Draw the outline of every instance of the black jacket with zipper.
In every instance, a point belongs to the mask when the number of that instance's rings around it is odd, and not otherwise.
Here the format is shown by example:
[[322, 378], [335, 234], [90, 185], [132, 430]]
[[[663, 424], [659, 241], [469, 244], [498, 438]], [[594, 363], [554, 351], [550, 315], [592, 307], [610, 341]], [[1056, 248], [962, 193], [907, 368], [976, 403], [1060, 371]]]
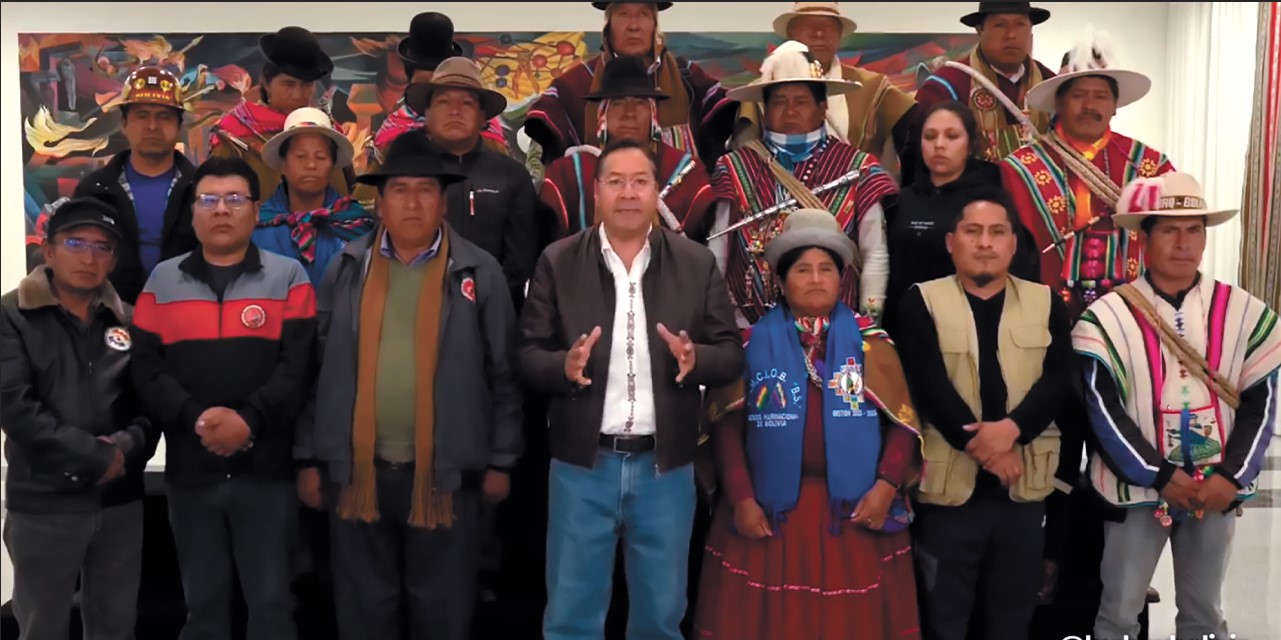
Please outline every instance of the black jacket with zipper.
[[[214, 484], [235, 476], [261, 481], [291, 481], [295, 473], [291, 456], [295, 424], [309, 385], [316, 325], [314, 292], [301, 262], [251, 246], [223, 292], [214, 291], [212, 269], [200, 249], [158, 264], [138, 300], [130, 329], [134, 340], [133, 380], [148, 416], [166, 435], [165, 480], [170, 484], [193, 486]], [[202, 413], [215, 406], [235, 411], [250, 429], [253, 447], [226, 458], [206, 450], [195, 428]]]
[[[127, 331], [131, 310], [107, 284], [87, 323], [72, 315], [55, 299], [46, 266], [39, 266], [0, 300], [0, 419], [5, 435], [7, 509], [24, 513], [58, 513], [82, 511], [125, 504], [143, 498], [145, 464], [155, 452], [160, 432], [141, 416], [143, 411], [130, 379], [131, 340]], [[126, 475], [104, 485], [97, 484], [114, 460], [116, 445], [125, 453]], [[110, 438], [114, 444], [102, 441], [100, 437]]]
[[530, 175], [524, 166], [510, 157], [489, 149], [482, 142], [473, 150], [461, 156], [440, 149], [439, 158], [445, 170], [465, 176], [466, 180], [448, 186], [446, 220], [453, 230], [494, 257], [502, 266], [514, 307], [519, 312], [525, 299], [525, 285], [532, 275], [541, 248], [537, 208], [540, 203]]
[[[150, 274], [143, 270], [139, 248], [139, 224], [133, 200], [122, 186], [121, 182], [131, 151], [127, 150], [116, 155], [106, 166], [88, 175], [77, 185], [73, 197], [90, 196], [107, 203], [117, 211], [119, 227], [125, 236], [119, 246], [117, 264], [109, 278], [121, 298], [130, 305], [135, 303]], [[192, 224], [192, 181], [196, 168], [183, 154], [175, 151], [176, 182], [170, 192], [164, 217], [160, 261], [184, 254], [194, 249], [198, 243]]]

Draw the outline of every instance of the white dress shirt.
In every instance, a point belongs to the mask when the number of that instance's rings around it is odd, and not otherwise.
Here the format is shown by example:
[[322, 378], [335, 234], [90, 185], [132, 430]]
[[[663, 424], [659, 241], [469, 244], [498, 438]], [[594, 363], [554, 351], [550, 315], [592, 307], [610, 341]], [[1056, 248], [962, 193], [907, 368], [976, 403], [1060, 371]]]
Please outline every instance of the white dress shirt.
[[1020, 82], [1027, 70], [1027, 65], [1025, 64], [1020, 66], [1019, 70], [1016, 73], [1007, 75], [994, 67], [992, 67], [994, 71], [1014, 83]]
[[599, 229], [603, 256], [614, 278], [616, 304], [610, 352], [608, 377], [605, 381], [605, 399], [600, 433], [614, 435], [653, 435], [656, 431], [656, 418], [647, 319], [642, 291], [641, 280], [650, 262], [651, 248], [648, 240], [633, 262], [630, 272], [612, 248], [602, 225]]

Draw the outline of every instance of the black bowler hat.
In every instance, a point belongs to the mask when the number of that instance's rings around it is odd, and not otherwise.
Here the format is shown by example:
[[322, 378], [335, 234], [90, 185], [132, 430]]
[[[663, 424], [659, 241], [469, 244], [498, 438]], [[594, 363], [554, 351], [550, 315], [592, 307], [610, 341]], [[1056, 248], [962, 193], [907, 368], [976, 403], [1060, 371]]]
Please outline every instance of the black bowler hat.
[[649, 98], [657, 100], [666, 100], [669, 96], [657, 89], [653, 78], [649, 75], [647, 65], [640, 58], [632, 56], [619, 56], [609, 61], [602, 71], [601, 87], [596, 91], [583, 97], [588, 101], [598, 101], [621, 98]]
[[[663, 11], [671, 7], [675, 3], [671, 2], [642, 2], [639, 4], [655, 4], [657, 11]], [[599, 10], [607, 10], [611, 4], [625, 4], [629, 2], [623, 1], [625, 2], [592, 2], [593, 7]]]
[[260, 37], [259, 46], [264, 58], [283, 73], [306, 82], [314, 81], [329, 75], [334, 67], [332, 60], [322, 49], [316, 36], [304, 28], [295, 26], [287, 26], [274, 33], [266, 34]]
[[1033, 25], [1042, 23], [1049, 19], [1051, 14], [1047, 9], [1032, 7], [1030, 2], [980, 2], [977, 11], [963, 16], [960, 20], [962, 24], [971, 27], [976, 27], [982, 24], [986, 16], [990, 14], [1019, 14], [1028, 15]]
[[408, 36], [397, 43], [397, 54], [407, 63], [420, 70], [433, 71], [445, 59], [460, 56], [470, 58], [474, 57], [474, 49], [471, 45], [454, 39], [454, 26], [451, 19], [446, 15], [438, 12], [426, 12], [418, 14], [412, 19]]
[[360, 175], [356, 180], [360, 183], [378, 186], [393, 177], [436, 177], [443, 186], [464, 180], [465, 176], [453, 173], [444, 168], [440, 161], [441, 150], [433, 145], [422, 131], [412, 130], [400, 135], [392, 141], [385, 155], [384, 163], [374, 171]]
[[92, 197], [81, 197], [65, 201], [53, 211], [46, 224], [46, 236], [51, 239], [59, 232], [82, 226], [96, 226], [103, 229], [118, 239], [123, 239], [123, 234], [116, 220], [118, 213], [114, 208], [102, 201]]

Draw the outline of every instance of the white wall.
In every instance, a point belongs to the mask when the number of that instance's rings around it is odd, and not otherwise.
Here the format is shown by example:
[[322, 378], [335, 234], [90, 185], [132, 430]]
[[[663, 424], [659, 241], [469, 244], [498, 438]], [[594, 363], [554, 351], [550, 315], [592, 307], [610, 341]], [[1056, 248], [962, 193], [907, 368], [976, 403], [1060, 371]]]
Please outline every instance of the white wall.
[[[547, 2], [528, 4], [493, 2], [387, 3], [309, 3], [263, 2], [244, 5], [243, 10], [230, 10], [225, 3], [192, 2], [165, 6], [133, 2], [94, 3], [72, 2], [40, 2], [0, 4], [0, 111], [0, 231], [0, 292], [12, 289], [25, 273], [23, 237], [20, 100], [18, 91], [18, 33], [113, 33], [190, 32], [199, 28], [211, 32], [269, 32], [292, 23], [319, 32], [406, 31], [413, 14], [430, 9], [450, 15], [459, 31], [597, 30], [602, 26], [601, 13], [585, 2]], [[1123, 64], [1152, 76], [1154, 86], [1149, 98], [1121, 111], [1115, 122], [1116, 129], [1163, 149], [1166, 116], [1159, 97], [1165, 93], [1167, 3], [1077, 3], [1037, 3], [1054, 13], [1050, 21], [1036, 28], [1036, 57], [1053, 70], [1088, 23], [1112, 32]], [[845, 11], [859, 24], [861, 32], [967, 32], [957, 19], [975, 8], [978, 3], [916, 2], [912, 3], [845, 3]], [[680, 2], [662, 14], [661, 23], [666, 31], [770, 31], [773, 18], [792, 4], [784, 2]]]

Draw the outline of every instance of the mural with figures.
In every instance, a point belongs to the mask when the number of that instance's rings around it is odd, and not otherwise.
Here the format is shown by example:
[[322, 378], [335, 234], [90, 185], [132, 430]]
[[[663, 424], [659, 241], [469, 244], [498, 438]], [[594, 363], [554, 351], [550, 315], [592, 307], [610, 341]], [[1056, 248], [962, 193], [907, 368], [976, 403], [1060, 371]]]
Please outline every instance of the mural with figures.
[[[20, 34], [21, 115], [24, 134], [24, 171], [28, 235], [33, 234], [40, 207], [72, 192], [80, 178], [103, 165], [127, 144], [119, 129], [118, 105], [123, 79], [140, 65], [162, 65], [181, 77], [190, 111], [183, 124], [182, 149], [197, 163], [208, 155], [209, 128], [244, 96], [257, 99], [262, 63], [257, 33], [183, 34]], [[317, 34], [336, 65], [331, 77], [319, 88], [323, 103], [358, 149], [363, 148], [402, 94], [408, 80], [394, 50], [402, 33]], [[600, 33], [568, 32], [538, 33], [460, 33], [482, 66], [485, 83], [505, 94], [510, 104], [502, 117], [513, 152], [522, 153], [519, 131], [530, 103], [561, 73], [600, 50]], [[911, 94], [940, 60], [962, 56], [975, 44], [976, 36], [947, 34], [852, 34], [841, 44], [844, 61], [890, 75], [898, 86]], [[753, 80], [766, 53], [780, 41], [770, 33], [667, 33], [669, 48], [694, 61], [730, 87]], [[363, 154], [358, 154], [356, 171], [363, 169]]]

